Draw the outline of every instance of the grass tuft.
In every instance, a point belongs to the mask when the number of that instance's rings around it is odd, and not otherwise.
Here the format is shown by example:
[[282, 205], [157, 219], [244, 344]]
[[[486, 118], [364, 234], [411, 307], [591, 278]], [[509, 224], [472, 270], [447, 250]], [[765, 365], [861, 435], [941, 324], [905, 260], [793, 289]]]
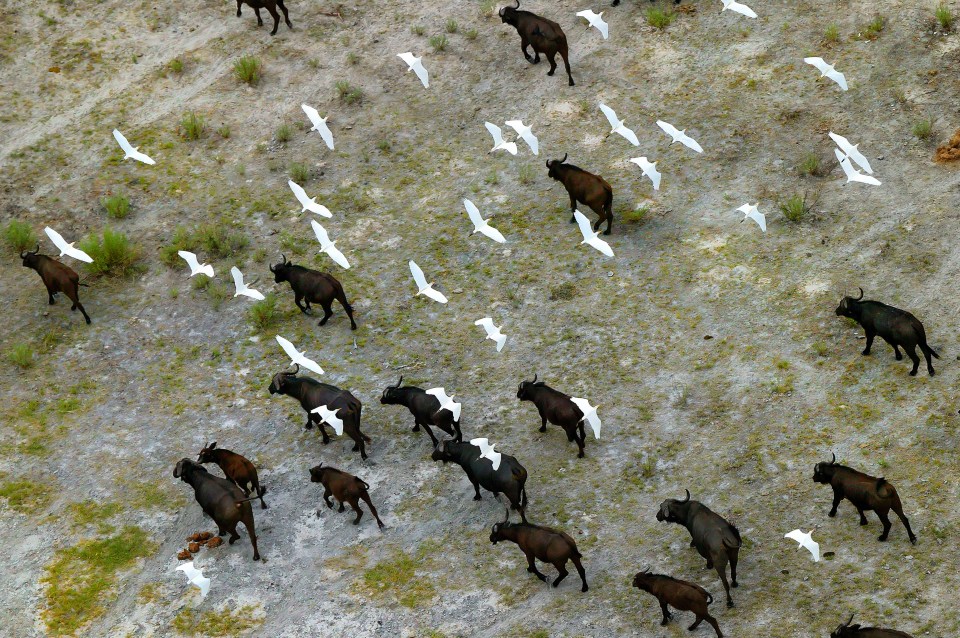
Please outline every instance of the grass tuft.
[[115, 277], [129, 277], [144, 271], [139, 263], [141, 254], [139, 247], [132, 243], [125, 234], [114, 231], [108, 227], [103, 230], [102, 236], [90, 235], [80, 243], [80, 248], [93, 259], [93, 263], [86, 264], [86, 268], [93, 274]]
[[464, 36], [469, 40], [475, 40], [478, 36], [478, 29], [472, 28], [464, 32]]
[[287, 124], [281, 124], [277, 129], [275, 135], [277, 142], [281, 143], [285, 143], [291, 141], [293, 132], [291, 127]]
[[824, 173], [824, 164], [818, 154], [814, 153], [810, 153], [804, 157], [798, 165], [797, 169], [800, 174], [804, 176], [822, 176]]
[[130, 209], [130, 203], [128, 198], [122, 194], [114, 194], [102, 199], [101, 204], [108, 216], [113, 219], [124, 219], [129, 215]]
[[251, 86], [257, 85], [261, 79], [262, 63], [260, 59], [254, 56], [245, 55], [235, 61], [233, 67], [234, 76], [241, 82]]
[[209, 610], [200, 613], [188, 608], [183, 610], [174, 617], [172, 625], [178, 634], [189, 637], [202, 636], [222, 636], [237, 637], [243, 633], [260, 626], [263, 622], [262, 614], [258, 616], [259, 607], [252, 605], [244, 605], [234, 610], [228, 606], [219, 611]]
[[9, 362], [21, 369], [28, 369], [34, 365], [34, 352], [32, 347], [28, 343], [20, 342], [13, 345], [7, 353], [7, 357]]
[[0, 482], [0, 498], [6, 499], [8, 506], [12, 509], [23, 514], [32, 514], [46, 507], [52, 497], [52, 490], [47, 484], [24, 479]]
[[180, 133], [183, 138], [187, 140], [199, 140], [203, 135], [205, 131], [205, 124], [203, 116], [195, 112], [191, 112], [184, 115], [180, 123]]
[[806, 197], [798, 194], [794, 194], [789, 198], [778, 203], [779, 209], [786, 219], [793, 223], [800, 223], [809, 216], [810, 209], [807, 204]]
[[945, 2], [941, 2], [937, 7], [934, 14], [937, 21], [941, 28], [946, 31], [951, 31], [954, 18], [949, 6]]
[[361, 88], [352, 86], [347, 80], [340, 80], [335, 84], [340, 100], [344, 103], [350, 105], [361, 103], [364, 96]]
[[624, 223], [635, 223], [641, 225], [648, 220], [652, 211], [648, 205], [644, 205], [636, 209], [627, 212], [621, 215], [621, 221]]
[[448, 41], [445, 35], [439, 34], [430, 37], [428, 41], [434, 52], [440, 52], [445, 50], [447, 46]]
[[538, 170], [531, 165], [525, 164], [520, 166], [518, 173], [518, 180], [521, 184], [526, 185], [532, 184], [536, 179]]
[[411, 26], [411, 33], [418, 36], [423, 36], [425, 32], [425, 28], [420, 25]]
[[912, 130], [913, 134], [920, 140], [927, 140], [931, 137], [933, 129], [933, 118], [925, 118], [918, 121], [913, 125]]
[[663, 30], [671, 24], [675, 16], [673, 12], [663, 10], [657, 7], [651, 7], [646, 10], [646, 18], [648, 25], [659, 30]]
[[310, 174], [309, 167], [305, 164], [297, 162], [292, 162], [289, 168], [290, 179], [301, 185], [305, 184], [309, 179]]
[[10, 249], [19, 252], [30, 249], [31, 250], [36, 246], [37, 238], [33, 231], [32, 227], [28, 223], [14, 219], [9, 222], [4, 230], [4, 239]]
[[183, 61], [179, 58], [175, 58], [168, 63], [168, 67], [170, 71], [176, 74], [181, 74], [184, 69], [184, 65]]
[[278, 323], [280, 315], [277, 305], [277, 298], [275, 294], [269, 292], [264, 300], [254, 303], [250, 308], [248, 312], [248, 321], [257, 333], [264, 333]]
[[445, 29], [447, 33], [453, 34], [459, 32], [459, 26], [456, 20], [451, 18], [446, 21], [445, 25]]
[[422, 562], [416, 556], [398, 551], [391, 559], [379, 562], [363, 574], [361, 587], [368, 595], [391, 594], [404, 607], [412, 608], [423, 605], [429, 605], [435, 594], [435, 589], [430, 581], [423, 578], [418, 578], [416, 574], [417, 569], [422, 567]]
[[827, 26], [825, 31], [824, 38], [825, 42], [833, 44], [839, 42], [840, 37], [839, 28], [837, 24], [833, 23]]

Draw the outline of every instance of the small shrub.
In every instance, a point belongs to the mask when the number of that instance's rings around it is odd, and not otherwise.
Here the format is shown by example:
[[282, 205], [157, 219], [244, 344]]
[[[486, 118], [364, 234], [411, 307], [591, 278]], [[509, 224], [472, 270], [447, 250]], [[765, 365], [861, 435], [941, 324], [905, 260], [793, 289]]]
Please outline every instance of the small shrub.
[[122, 194], [113, 194], [101, 200], [101, 204], [109, 217], [115, 219], [124, 219], [129, 215], [130, 209], [130, 203], [127, 197]]
[[273, 326], [279, 321], [279, 312], [277, 306], [277, 298], [275, 294], [269, 292], [264, 300], [254, 303], [250, 308], [248, 312], [248, 321], [256, 332], [263, 333]]
[[381, 140], [377, 143], [377, 147], [381, 152], [386, 153], [390, 151], [392, 147], [391, 143], [387, 140]]
[[913, 125], [912, 130], [913, 134], [920, 140], [926, 140], [930, 138], [932, 133], [934, 123], [932, 118], [925, 118], [918, 121]]
[[13, 345], [8, 352], [7, 357], [9, 362], [19, 368], [24, 369], [31, 368], [34, 364], [34, 352], [32, 347], [26, 343], [21, 342]]
[[351, 65], [356, 65], [359, 61], [359, 56], [353, 52], [349, 52], [346, 57], [347, 63]]
[[292, 139], [292, 128], [286, 124], [281, 124], [277, 129], [275, 134], [276, 140], [280, 143], [286, 143]]
[[783, 201], [779, 202], [779, 209], [787, 220], [793, 223], [801, 223], [808, 215], [810, 210], [806, 202], [806, 197], [796, 194]]
[[214, 224], [207, 224], [199, 227], [195, 233], [196, 244], [214, 259], [222, 259], [234, 256], [248, 246], [250, 240], [241, 232], [232, 230], [228, 223], [221, 222]]
[[261, 76], [262, 64], [259, 58], [252, 56], [243, 56], [234, 62], [233, 69], [235, 77], [240, 81], [248, 85], [253, 86], [259, 83]]
[[870, 21], [859, 35], [859, 39], [872, 40], [877, 39], [885, 28], [886, 20], [883, 16], [877, 15]]
[[451, 18], [446, 21], [445, 28], [446, 32], [452, 34], [457, 33], [459, 29], [459, 25], [455, 20]]
[[231, 128], [227, 125], [221, 125], [217, 130], [218, 135], [224, 139], [229, 139], [231, 135]]
[[518, 180], [521, 184], [526, 185], [532, 184], [536, 180], [537, 171], [533, 166], [526, 164], [520, 166], [518, 174]]
[[941, 28], [946, 31], [951, 31], [953, 20], [954, 18], [950, 9], [945, 2], [941, 2], [935, 10], [935, 17]]
[[229, 298], [229, 291], [222, 283], [212, 283], [208, 288], [208, 295], [210, 296], [212, 304], [214, 310], [219, 310], [225, 300]]
[[552, 301], [556, 301], [561, 300], [566, 301], [574, 299], [577, 293], [577, 288], [575, 283], [571, 282], [564, 282], [564, 283], [552, 286], [550, 289], [549, 299]]
[[363, 98], [363, 92], [359, 87], [355, 87], [345, 80], [339, 80], [335, 85], [339, 96], [342, 101], [347, 104], [357, 104], [361, 102]]
[[36, 245], [37, 239], [30, 224], [14, 219], [9, 222], [4, 231], [4, 238], [7, 244], [10, 248], [18, 253], [28, 249], [32, 250]]
[[309, 167], [302, 163], [295, 162], [290, 164], [289, 171], [290, 179], [297, 183], [302, 185], [309, 180]]
[[808, 176], [819, 176], [823, 174], [823, 164], [819, 155], [815, 153], [810, 153], [803, 158], [798, 166], [798, 170], [801, 175]]
[[672, 23], [675, 16], [674, 12], [668, 12], [656, 7], [646, 9], [646, 19], [648, 24], [652, 27], [659, 30], [663, 30]]
[[418, 36], [423, 36], [425, 32], [425, 30], [423, 26], [419, 25], [415, 25], [411, 27], [411, 33]]
[[439, 34], [441, 35], [435, 35], [430, 37], [428, 41], [434, 52], [440, 52], [445, 50], [447, 46], [448, 41], [445, 35]]
[[495, 15], [497, 5], [496, 0], [482, 0], [480, 7], [480, 15], [487, 18], [492, 17]]
[[205, 124], [203, 116], [191, 111], [183, 117], [180, 124], [180, 130], [182, 137], [188, 140], [198, 140], [203, 136], [205, 129]]
[[472, 28], [464, 32], [464, 36], [469, 40], [475, 40], [478, 36], [478, 29]]
[[648, 205], [644, 205], [634, 210], [629, 211], [621, 215], [621, 221], [624, 223], [631, 223], [642, 224], [646, 222], [650, 216], [651, 210]]
[[182, 73], [184, 69], [184, 65], [183, 61], [179, 58], [175, 58], [169, 62], [168, 67], [170, 71], [176, 74]]
[[103, 230], [102, 236], [91, 235], [80, 242], [80, 248], [94, 259], [93, 263], [86, 264], [86, 268], [93, 274], [117, 277], [129, 277], [143, 271], [139, 263], [140, 257], [140, 250], [136, 245], [130, 242], [126, 235], [114, 231], [108, 227]]
[[837, 24], [833, 23], [828, 26], [825, 31], [824, 40], [828, 43], [836, 43], [840, 40], [839, 28]]

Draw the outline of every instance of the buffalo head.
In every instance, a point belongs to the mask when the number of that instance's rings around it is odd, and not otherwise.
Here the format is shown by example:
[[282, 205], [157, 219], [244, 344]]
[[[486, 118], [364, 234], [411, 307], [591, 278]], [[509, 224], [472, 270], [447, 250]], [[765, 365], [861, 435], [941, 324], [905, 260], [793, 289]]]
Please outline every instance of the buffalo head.
[[23, 251], [19, 254], [22, 260], [22, 265], [25, 267], [36, 269], [37, 264], [40, 260], [38, 259], [39, 243], [38, 243], [34, 251]]
[[181, 478], [184, 482], [189, 482], [189, 476], [194, 472], [206, 472], [206, 468], [187, 458], [183, 458], [177, 463], [173, 472], [174, 478]]
[[642, 571], [638, 572], [634, 577], [632, 585], [640, 590], [649, 592], [652, 586], [651, 583], [653, 574], [650, 574], [649, 567], [645, 567]]
[[514, 7], [507, 6], [500, 9], [499, 14], [502, 22], [514, 26], [516, 26], [518, 19], [519, 0], [515, 0], [516, 3]]
[[453, 458], [451, 453], [447, 449], [446, 445], [449, 441], [445, 439], [440, 439], [436, 445], [434, 450], [431, 455], [432, 460], [437, 461], [441, 461], [445, 464]]
[[857, 299], [849, 296], [844, 296], [835, 312], [836, 315], [852, 318], [856, 318], [853, 308], [856, 306], [856, 303], [863, 299], [864, 293], [863, 289], [859, 287], [860, 295]]
[[270, 394], [283, 393], [290, 380], [296, 379], [296, 375], [299, 371], [299, 364], [295, 364], [296, 368], [295, 370], [291, 372], [285, 371], [275, 374], [269, 387]]
[[561, 180], [559, 169], [566, 161], [568, 155], [566, 152], [564, 158], [560, 160], [547, 160], [546, 165], [548, 169], [548, 176], [556, 180]]
[[522, 381], [518, 386], [517, 398], [521, 400], [532, 400], [531, 392], [534, 387], [544, 386], [544, 382], [538, 382], [536, 373], [534, 379], [531, 381]]
[[400, 378], [396, 384], [385, 388], [380, 399], [381, 404], [388, 404], [393, 405], [398, 404], [400, 400], [397, 391], [402, 383], [403, 378], [401, 374]]
[[836, 458], [834, 453], [832, 456], [832, 461], [828, 463], [823, 462], [815, 464], [813, 479], [815, 483], [829, 484], [831, 481], [835, 471], [836, 463]]
[[687, 511], [689, 507], [690, 495], [689, 490], [686, 490], [686, 496], [684, 500], [668, 499], [662, 502], [656, 516], [657, 520], [661, 522], [665, 521], [675, 523], [683, 523], [687, 518]]
[[859, 624], [850, 626], [854, 616], [852, 613], [847, 622], [839, 625], [835, 631], [831, 633], [831, 638], [843, 638], [846, 636], [853, 636], [855, 632], [858, 632], [860, 628]]
[[325, 474], [329, 468], [322, 468], [322, 461], [320, 464], [314, 467], [309, 470], [311, 479], [310, 477], [311, 482], [317, 483], [322, 482], [323, 478]]
[[289, 280], [289, 270], [293, 263], [287, 260], [283, 254], [281, 254], [282, 261], [274, 266], [273, 264], [269, 266], [270, 270], [275, 274], [275, 283], [281, 283]]
[[201, 464], [205, 463], [214, 462], [212, 451], [216, 448], [217, 442], [213, 442], [202, 448], [198, 456], [197, 462], [201, 463]]
[[505, 510], [505, 517], [503, 521], [494, 524], [491, 529], [490, 540], [493, 545], [500, 541], [506, 539], [502, 533], [503, 530], [511, 526], [509, 522], [509, 510], [508, 506]]

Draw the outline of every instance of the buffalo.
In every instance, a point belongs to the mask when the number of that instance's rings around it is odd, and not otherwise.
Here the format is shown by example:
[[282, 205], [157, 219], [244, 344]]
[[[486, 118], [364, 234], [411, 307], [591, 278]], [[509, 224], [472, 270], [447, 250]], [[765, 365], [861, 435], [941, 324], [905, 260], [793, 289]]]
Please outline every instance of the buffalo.
[[274, 27], [270, 34], [272, 36], [276, 34], [279, 26], [279, 15], [277, 11], [278, 6], [283, 13], [285, 24], [292, 30], [292, 24], [289, 18], [287, 9], [284, 4], [284, 0], [237, 0], [237, 17], [241, 17], [241, 5], [246, 4], [252, 8], [257, 16], [258, 26], [263, 26], [263, 21], [260, 14], [260, 9], [265, 8], [274, 20]]
[[542, 422], [539, 431], [546, 432], [546, 425], [548, 421], [552, 424], [560, 426], [566, 433], [569, 441], [574, 442], [579, 446], [578, 458], [583, 458], [586, 437], [583, 420], [584, 416], [579, 407], [572, 401], [570, 396], [546, 386], [544, 382], [538, 381], [536, 374], [533, 381], [524, 381], [519, 384], [517, 398], [523, 401], [530, 401], [536, 406]]
[[73, 302], [71, 311], [80, 310], [87, 324], [92, 322], [79, 300], [78, 287], [88, 285], [79, 282], [79, 275], [69, 267], [55, 259], [48, 256], [39, 254], [39, 242], [34, 251], [24, 251], [20, 253], [23, 266], [35, 270], [40, 276], [47, 290], [49, 303], [51, 305], [55, 304], [54, 294], [62, 292]]
[[387, 405], [402, 405], [408, 408], [416, 421], [412, 431], [416, 432], [422, 426], [430, 437], [434, 447], [439, 442], [429, 426], [434, 425], [453, 437], [455, 442], [462, 442], [462, 434], [459, 420], [454, 421], [452, 412], [447, 409], [441, 410], [439, 400], [419, 387], [411, 386], [400, 387], [403, 377], [401, 376], [397, 384], [384, 389], [380, 402]]
[[331, 441], [320, 415], [311, 411], [325, 405], [329, 409], [337, 412], [337, 417], [343, 421], [343, 432], [355, 442], [353, 451], [360, 451], [362, 459], [366, 460], [365, 443], [372, 440], [360, 431], [362, 404], [354, 395], [335, 386], [319, 382], [307, 377], [298, 377], [299, 364], [294, 371], [277, 373], [273, 378], [269, 387], [270, 394], [283, 394], [296, 398], [307, 413], [306, 429], [311, 429], [315, 421], [322, 435], [324, 446]]
[[709, 614], [708, 607], [713, 601], [712, 595], [703, 588], [697, 584], [664, 575], [650, 573], [647, 568], [636, 574], [633, 580], [633, 586], [654, 596], [659, 602], [663, 616], [660, 626], [666, 626], [672, 617], [668, 609], [668, 605], [682, 611], [690, 611], [695, 614], [696, 620], [687, 630], [694, 631], [704, 619], [715, 629], [718, 638], [724, 638], [715, 618]]
[[[506, 7], [500, 8], [499, 15], [502, 22], [514, 26], [521, 38], [521, 50], [526, 60], [534, 65], [540, 62], [540, 55], [542, 52], [551, 64], [547, 76], [553, 76], [556, 69], [555, 55], [559, 53], [564, 63], [569, 81], [569, 86], [575, 86], [568, 59], [568, 47], [566, 37], [561, 27], [555, 22], [537, 15], [531, 12], [519, 10], [520, 2], [516, 0], [516, 7]], [[532, 46], [534, 53], [533, 58], [527, 51], [527, 46]]]
[[[349, 503], [357, 515], [352, 524], [358, 525], [363, 514], [357, 502], [361, 499], [366, 503], [381, 529], [385, 526], [380, 519], [368, 493], [369, 485], [358, 477], [333, 467], [324, 467], [322, 463], [310, 470], [311, 482], [323, 484], [324, 490], [323, 498], [328, 508], [334, 508], [330, 498], [331, 494], [339, 503], [338, 512], [345, 512], [345, 503]], [[320, 517], [320, 509], [316, 515]]]
[[914, 315], [906, 311], [873, 300], [863, 300], [864, 290], [859, 287], [860, 295], [857, 299], [846, 295], [835, 310], [836, 315], [853, 319], [865, 330], [866, 344], [863, 355], [869, 355], [874, 338], [877, 335], [893, 347], [896, 360], [902, 360], [902, 355], [899, 349], [901, 346], [914, 363], [909, 375], [916, 376], [920, 361], [915, 351], [918, 345], [926, 360], [929, 376], [936, 374], [932, 364], [932, 357], [939, 359], [939, 355], [928, 346], [923, 325]]
[[233, 544], [240, 537], [235, 528], [240, 521], [245, 525], [254, 550], [254, 561], [260, 560], [252, 510], [250, 504], [239, 487], [229, 480], [212, 475], [202, 465], [184, 457], [176, 465], [172, 475], [193, 486], [195, 498], [205, 514], [217, 524], [220, 536], [230, 532], [229, 543]]
[[911, 635], [901, 631], [871, 627], [863, 627], [859, 624], [851, 625], [854, 616], [852, 615], [847, 622], [838, 626], [836, 630], [831, 633], [831, 638], [913, 638]]
[[494, 493], [495, 497], [502, 493], [507, 497], [512, 508], [520, 513], [521, 519], [526, 523], [525, 512], [527, 497], [525, 486], [527, 472], [514, 457], [502, 453], [499, 467], [495, 471], [490, 460], [480, 457], [480, 449], [473, 444], [444, 440], [440, 440], [435, 448], [431, 456], [434, 461], [453, 462], [461, 466], [474, 488], [476, 493], [474, 500], [481, 500], [480, 487]]
[[695, 547], [700, 555], [708, 561], [706, 567], [716, 569], [725, 589], [728, 607], [734, 606], [730, 593], [730, 585], [727, 580], [725, 571], [728, 560], [731, 567], [731, 583], [733, 587], [738, 587], [736, 571], [739, 551], [742, 541], [738, 529], [699, 501], [690, 501], [690, 494], [687, 489], [685, 500], [668, 499], [662, 502], [656, 516], [657, 520], [680, 524], [687, 528], [692, 538], [691, 547]]
[[573, 563], [582, 581], [581, 591], [585, 593], [589, 589], [581, 560], [582, 556], [578, 550], [575, 541], [566, 533], [546, 527], [530, 524], [525, 521], [521, 523], [508, 523], [509, 509], [503, 522], [495, 523], [491, 528], [490, 541], [494, 545], [501, 541], [510, 541], [516, 543], [527, 559], [528, 565], [527, 571], [536, 575], [541, 581], [546, 582], [546, 576], [537, 569], [535, 559], [551, 564], [560, 572], [552, 587], [557, 587], [569, 573], [565, 567], [568, 560]]
[[836, 463], [835, 453], [830, 462], [822, 462], [815, 465], [813, 479], [816, 483], [831, 485], [834, 495], [832, 507], [828, 515], [832, 518], [836, 516], [838, 506], [844, 498], [848, 499], [856, 508], [860, 516], [860, 525], [868, 525], [864, 511], [875, 511], [883, 526], [883, 531], [877, 540], [882, 541], [887, 540], [891, 525], [888, 514], [891, 509], [895, 512], [905, 526], [911, 543], [916, 544], [917, 538], [912, 531], [909, 521], [903, 512], [902, 504], [896, 489], [882, 477], [877, 478]]
[[[317, 325], [323, 326], [332, 315], [332, 304], [335, 299], [341, 304], [351, 322], [351, 330], [357, 330], [353, 315], [353, 308], [348, 302], [341, 284], [336, 278], [327, 273], [323, 273], [293, 264], [282, 255], [282, 261], [278, 264], [268, 266], [274, 274], [276, 283], [289, 282], [295, 296], [295, 303], [302, 313], [311, 315], [311, 303], [317, 303], [324, 309], [324, 315]], [[305, 305], [300, 302], [305, 300]]]
[[607, 225], [604, 235], [610, 235], [611, 231], [613, 215], [612, 209], [613, 197], [612, 186], [601, 177], [588, 172], [574, 165], [565, 163], [568, 156], [566, 153], [562, 160], [547, 160], [546, 165], [549, 177], [562, 183], [567, 191], [570, 200], [571, 216], [570, 223], [575, 223], [576, 219], [574, 214], [577, 208], [577, 202], [583, 203], [599, 215], [599, 220], [592, 226], [595, 233], [605, 220]]
[[263, 499], [266, 489], [259, 484], [257, 469], [250, 461], [241, 455], [221, 448], [217, 448], [217, 443], [213, 442], [202, 448], [198, 456], [198, 462], [204, 464], [212, 462], [220, 467], [227, 479], [239, 487], [247, 497], [252, 493], [261, 501], [261, 509], [268, 509]]

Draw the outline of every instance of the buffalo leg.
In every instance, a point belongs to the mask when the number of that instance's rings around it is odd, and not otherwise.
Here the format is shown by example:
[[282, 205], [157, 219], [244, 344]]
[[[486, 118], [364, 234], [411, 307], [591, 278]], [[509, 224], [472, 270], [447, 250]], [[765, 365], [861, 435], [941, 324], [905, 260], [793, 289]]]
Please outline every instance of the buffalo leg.
[[355, 440], [357, 444], [353, 447], [356, 452], [358, 447], [361, 454], [362, 460], [366, 460], [368, 456], [365, 449], [365, 441], [370, 439], [367, 437], [358, 431], [357, 432], [358, 436]]
[[251, 541], [254, 551], [253, 559], [256, 561], [260, 561], [260, 556], [258, 548], [256, 534], [252, 516], [245, 516], [242, 522], [244, 523]]
[[688, 627], [688, 631], [693, 631], [699, 626], [703, 619], [701, 616], [697, 615], [694, 623]]
[[48, 290], [48, 304], [50, 305], [54, 305], [55, 303], [54, 293]]
[[526, 557], [528, 562], [528, 566], [527, 571], [536, 575], [541, 581], [546, 582], [546, 576], [536, 569], [534, 554], [530, 551], [529, 553], [525, 552]]
[[385, 526], [379, 517], [377, 511], [370, 498], [367, 492], [363, 492], [360, 496], [367, 505], [371, 513], [375, 518], [378, 524], [381, 529]]
[[263, 26], [263, 21], [261, 17], [259, 8], [255, 6], [254, 10], [257, 18], [258, 24], [258, 26]]
[[323, 421], [319, 421], [317, 426], [322, 435], [322, 443], [325, 445], [329, 444], [331, 439], [327, 433], [325, 425]]
[[553, 565], [558, 569], [558, 576], [552, 584], [556, 589], [569, 573], [565, 567], [566, 560], [561, 563], [559, 561]]
[[75, 301], [72, 307], [71, 306], [71, 311], [80, 310], [85, 320], [86, 324], [90, 324], [91, 322], [90, 318], [85, 311], [82, 305], [79, 301]]
[[285, 22], [289, 29], [292, 29], [292, 24], [290, 20], [289, 21], [288, 11], [283, 2], [283, 0], [277, 0], [276, 5], [282, 10]]
[[549, 76], [553, 76], [555, 72], [557, 66], [555, 60], [555, 53], [547, 53], [546, 56], [550, 64], [550, 68], [547, 74]]
[[259, 484], [258, 479], [252, 479], [251, 483], [253, 491], [257, 494], [261, 503], [261, 509], [263, 510], [268, 508], [265, 503], [263, 497], [264, 492], [265, 494], [265, 489], [262, 489]]
[[345, 511], [345, 505], [344, 501], [340, 501], [339, 504], [339, 506], [337, 510], [340, 514], [341, 513]]
[[529, 45], [529, 43], [525, 37], [521, 37], [521, 49], [525, 59], [532, 64], [536, 64], [539, 60], [535, 61], [533, 57], [527, 52], [527, 48]]
[[236, 521], [226, 530], [229, 532], [230, 536], [228, 540], [229, 544], [233, 544], [240, 538], [238, 533], [236, 530]]
[[583, 567], [579, 556], [572, 556], [571, 559], [581, 579], [582, 583], [581, 591], [584, 592], [588, 591], [589, 588], [586, 580], [585, 571]]
[[542, 422], [541, 426], [538, 431], [542, 433], [546, 432], [547, 428], [546, 426], [547, 424], [547, 420], [545, 416], [541, 413], [541, 418]]
[[241, 17], [242, 14], [241, 10], [242, 0], [237, 0], [237, 17]]
[[568, 81], [569, 86], [575, 86], [575, 83], [573, 79], [568, 59], [568, 52], [565, 45], [564, 47], [560, 52], [560, 54], [564, 63], [566, 72], [567, 72], [569, 83]]
[[663, 616], [663, 620], [660, 622], [661, 626], [666, 626], [673, 615], [668, 611], [667, 603], [661, 600], [660, 604]]
[[734, 607], [734, 604], [730, 595], [730, 586], [727, 579], [725, 572], [725, 565], [718, 565], [716, 570], [723, 584], [726, 594], [727, 601], [726, 602], [728, 608]]
[[909, 357], [913, 363], [913, 367], [909, 374], [912, 376], [916, 376], [920, 362], [920, 360], [916, 352], [916, 348], [914, 345], [908, 346], [910, 347], [905, 346], [904, 349], [906, 353]]
[[888, 511], [876, 510], [876, 513], [881, 522], [883, 526], [883, 532], [878, 538], [879, 541], [886, 541], [888, 537], [889, 532], [892, 526], [888, 516]]
[[568, 191], [569, 199], [570, 197], [570, 202], [571, 216], [570, 223], [576, 223], [575, 210], [576, 212], [576, 199], [574, 195]]
[[868, 525], [868, 523], [867, 519], [863, 510], [859, 508], [857, 508], [858, 513], [860, 517], [860, 522], [858, 523], [862, 526], [864, 526]]
[[437, 438], [433, 433], [431, 429], [428, 424], [423, 424], [423, 428], [427, 433], [429, 435], [433, 445], [435, 448], [439, 442]]
[[302, 303], [304, 296], [300, 294], [295, 294], [295, 303], [302, 313], [307, 315], [311, 314], [310, 309], [310, 303], [308, 300], [304, 306]]
[[835, 517], [837, 514], [837, 510], [839, 505], [843, 499], [843, 495], [838, 489], [834, 488], [834, 496], [831, 510], [828, 514], [829, 517]]
[[866, 344], [865, 348], [862, 352], [862, 355], [866, 356], [870, 354], [871, 349], [875, 335], [875, 333], [871, 331], [866, 331]]
[[330, 498], [332, 493], [329, 488], [325, 488], [324, 494], [323, 495], [323, 499], [327, 506], [331, 509], [333, 508], [333, 504]]
[[723, 635], [721, 631], [715, 618], [707, 613], [702, 617], [714, 628], [718, 638], [723, 638]]
[[904, 525], [908, 533], [909, 538], [912, 544], [916, 544], [917, 538], [911, 529], [909, 521], [905, 515], [903, 514], [902, 507], [895, 507], [894, 510], [898, 517]]
[[731, 583], [732, 587], [737, 588], [738, 586], [736, 572], [738, 557], [736, 550], [730, 552], [728, 556], [730, 562], [731, 570]]
[[324, 314], [323, 318], [319, 321], [318, 325], [321, 326], [325, 325], [330, 317], [331, 317], [333, 313], [331, 308], [332, 304], [328, 303], [326, 304], [321, 304], [322, 308], [323, 308]]
[[[351, 506], [357, 514], [356, 518], [353, 522], [354, 525], [358, 525], [362, 517], [363, 513], [360, 507], [359, 507], [357, 498], [355, 498], [350, 501]], [[341, 503], [341, 509], [343, 506]]]
[[455, 442], [462, 442], [463, 435], [461, 430], [459, 421], [455, 421], [453, 424], [454, 429], [456, 433], [455, 438]]
[[478, 482], [470, 476], [470, 478], [476, 493], [473, 499], [475, 501], [481, 500], [480, 487]]
[[932, 359], [933, 351], [925, 344], [920, 344], [920, 348], [924, 355], [927, 364], [928, 372], [929, 376], [934, 376], [935, 372], [932, 363]]

